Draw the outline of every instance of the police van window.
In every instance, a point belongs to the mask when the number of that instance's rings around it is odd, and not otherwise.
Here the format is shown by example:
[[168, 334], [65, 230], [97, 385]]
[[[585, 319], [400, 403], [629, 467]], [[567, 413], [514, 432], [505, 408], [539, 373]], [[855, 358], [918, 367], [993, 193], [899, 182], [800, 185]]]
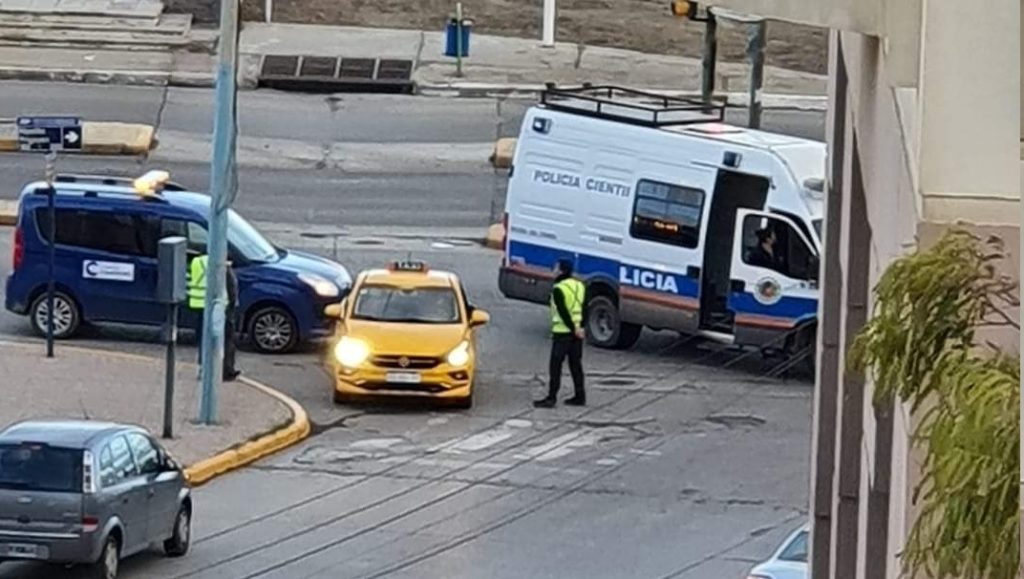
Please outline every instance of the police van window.
[[634, 212], [630, 229], [631, 236], [637, 239], [641, 239], [691, 248], [698, 246], [702, 210], [705, 193], [700, 189], [645, 180], [640, 180], [637, 185]]
[[817, 258], [793, 227], [786, 221], [752, 214], [744, 219], [743, 228], [743, 262], [749, 265], [769, 269], [792, 279], [809, 281], [817, 278]]
[[[138, 216], [125, 213], [111, 213], [60, 209], [56, 212], [56, 236], [58, 245], [66, 245], [125, 255], [139, 256], [147, 254], [145, 239], [144, 225]], [[41, 237], [49, 243], [49, 214], [47, 209], [42, 208], [35, 211], [36, 221]]]

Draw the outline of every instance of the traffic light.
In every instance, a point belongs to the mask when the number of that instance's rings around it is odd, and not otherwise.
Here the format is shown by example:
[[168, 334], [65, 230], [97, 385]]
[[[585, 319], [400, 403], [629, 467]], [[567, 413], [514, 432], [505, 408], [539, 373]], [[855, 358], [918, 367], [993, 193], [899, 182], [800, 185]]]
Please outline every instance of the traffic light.
[[672, 14], [677, 17], [683, 17], [693, 20], [696, 16], [698, 8], [698, 3], [687, 0], [670, 0]]

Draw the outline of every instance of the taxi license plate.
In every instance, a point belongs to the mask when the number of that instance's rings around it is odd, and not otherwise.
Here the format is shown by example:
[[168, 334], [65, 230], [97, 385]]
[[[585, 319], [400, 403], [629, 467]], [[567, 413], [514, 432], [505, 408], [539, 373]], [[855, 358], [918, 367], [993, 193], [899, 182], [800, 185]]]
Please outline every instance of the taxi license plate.
[[9, 543], [5, 544], [0, 544], [0, 555], [11, 558], [38, 559], [42, 559], [46, 558], [46, 553], [38, 545], [28, 544]]
[[390, 383], [403, 384], [417, 384], [421, 382], [421, 377], [419, 373], [413, 372], [388, 372], [386, 375], [386, 381]]

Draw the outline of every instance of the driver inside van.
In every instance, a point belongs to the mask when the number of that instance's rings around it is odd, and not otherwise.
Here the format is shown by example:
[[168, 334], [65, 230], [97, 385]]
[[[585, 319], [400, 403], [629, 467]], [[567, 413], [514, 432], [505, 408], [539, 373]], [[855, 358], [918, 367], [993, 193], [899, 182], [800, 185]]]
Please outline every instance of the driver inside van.
[[751, 265], [775, 270], [780, 272], [785, 271], [785, 266], [782, 258], [777, 251], [777, 236], [773, 228], [769, 226], [756, 231], [757, 244], [749, 252], [747, 261]]

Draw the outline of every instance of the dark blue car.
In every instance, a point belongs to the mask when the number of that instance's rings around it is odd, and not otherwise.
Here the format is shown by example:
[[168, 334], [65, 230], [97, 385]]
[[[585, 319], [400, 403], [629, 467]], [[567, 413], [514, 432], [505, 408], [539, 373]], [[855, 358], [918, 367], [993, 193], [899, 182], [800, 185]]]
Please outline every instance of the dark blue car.
[[[56, 240], [54, 327], [55, 338], [71, 338], [83, 322], [107, 322], [150, 325], [162, 324], [166, 309], [156, 301], [157, 267], [157, 245], [160, 238], [174, 235], [186, 237], [190, 255], [205, 253], [210, 197], [158, 179], [157, 186], [126, 178], [61, 175], [55, 180]], [[238, 326], [257, 350], [270, 353], [288, 352], [302, 341], [330, 334], [334, 323], [323, 315], [325, 305], [339, 301], [351, 289], [351, 276], [341, 264], [313, 255], [279, 248], [262, 236], [254, 227], [234, 211], [229, 211], [228, 238], [230, 259], [239, 281]], [[31, 183], [22, 190], [13, 253], [13, 270], [6, 283], [6, 309], [28, 317], [34, 329], [42, 335], [46, 330], [49, 230], [46, 183]], [[199, 313], [185, 309], [181, 324], [193, 328]]]

